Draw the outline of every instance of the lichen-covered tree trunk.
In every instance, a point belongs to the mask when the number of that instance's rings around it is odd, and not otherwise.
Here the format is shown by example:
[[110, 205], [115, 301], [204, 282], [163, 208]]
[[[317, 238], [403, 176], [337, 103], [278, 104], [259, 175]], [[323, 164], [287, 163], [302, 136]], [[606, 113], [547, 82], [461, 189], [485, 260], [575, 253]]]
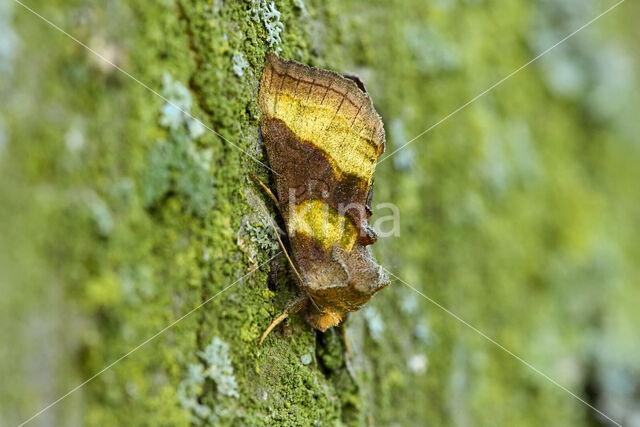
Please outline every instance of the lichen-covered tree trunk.
[[[256, 339], [295, 291], [276, 241], [254, 201], [265, 196], [248, 177], [250, 171], [270, 183], [258, 127], [257, 91], [265, 56], [270, 50], [303, 63], [361, 75], [385, 124], [391, 152], [611, 5], [604, 1], [378, 1], [300, 0], [24, 1], [34, 12], [10, 0], [0, 3], [0, 98], [0, 425], [13, 425], [31, 418], [34, 425], [393, 425], [576, 425], [597, 419], [591, 410], [401, 283], [395, 282], [347, 321], [348, 359], [339, 330], [318, 333], [294, 315], [258, 349]], [[614, 12], [378, 166], [373, 223], [392, 203], [400, 209], [399, 229], [374, 245], [379, 261], [397, 275], [620, 421], [633, 415], [633, 388], [638, 386], [637, 345], [628, 344], [639, 315], [630, 302], [638, 298], [638, 243], [633, 237], [639, 214], [638, 179], [637, 100], [629, 95], [638, 84], [632, 37], [639, 6], [630, 2]], [[274, 268], [281, 271], [279, 282], [267, 278]]]

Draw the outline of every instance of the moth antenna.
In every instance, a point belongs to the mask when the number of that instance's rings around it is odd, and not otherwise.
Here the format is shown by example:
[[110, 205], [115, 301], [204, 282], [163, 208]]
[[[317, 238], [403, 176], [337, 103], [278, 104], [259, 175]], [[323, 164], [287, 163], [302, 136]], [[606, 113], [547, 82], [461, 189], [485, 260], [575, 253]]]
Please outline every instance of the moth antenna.
[[263, 181], [259, 179], [256, 175], [250, 172], [249, 175], [267, 194], [272, 200], [275, 204], [279, 212], [280, 210], [281, 212], [279, 202], [275, 195], [273, 193], [266, 185]]
[[350, 346], [347, 338], [346, 329], [346, 322], [342, 322], [340, 326], [341, 330], [341, 336], [345, 349], [346, 356], [349, 358], [351, 357], [351, 346]]
[[265, 215], [269, 223], [273, 229], [280, 246], [284, 253], [296, 276], [300, 282], [301, 285], [305, 283], [301, 276], [290, 257], [286, 248], [282, 241], [278, 232], [277, 228], [273, 222], [267, 210], [262, 201], [258, 199], [258, 203], [261, 209]]
[[259, 347], [264, 340], [273, 329], [279, 324], [286, 319], [289, 315], [297, 312], [305, 306], [308, 300], [308, 295], [305, 293], [300, 294], [288, 303], [283, 313], [271, 322], [271, 323], [267, 328], [262, 334], [257, 344]]
[[321, 309], [317, 303], [315, 301], [311, 295], [309, 295], [309, 298], [312, 303], [317, 310], [321, 313], [323, 313], [326, 311], [322, 309]]
[[[262, 210], [274, 231], [280, 246], [284, 253], [295, 274], [301, 285], [305, 283], [301, 276], [291, 259], [286, 248], [283, 243], [279, 235], [277, 228], [273, 222], [266, 208], [261, 200], [257, 199], [259, 205], [261, 210]], [[250, 175], [270, 196], [276, 204], [279, 210], [280, 208], [277, 200], [268, 187], [256, 176], [251, 172]], [[309, 298], [314, 306], [320, 313], [324, 313], [324, 310], [320, 308], [313, 298], [309, 294]]]
[[272, 322], [262, 334], [257, 344], [259, 346], [261, 345], [264, 340], [273, 329], [280, 323], [288, 317], [289, 313], [285, 312], [272, 321]]

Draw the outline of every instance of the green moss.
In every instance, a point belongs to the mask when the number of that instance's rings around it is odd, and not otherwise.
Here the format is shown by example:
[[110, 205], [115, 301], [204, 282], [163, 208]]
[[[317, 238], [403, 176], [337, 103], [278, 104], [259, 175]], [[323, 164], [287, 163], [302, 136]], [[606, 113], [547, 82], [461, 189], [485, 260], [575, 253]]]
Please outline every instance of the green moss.
[[143, 199], [147, 207], [152, 207], [162, 200], [168, 193], [176, 193], [186, 198], [187, 211], [202, 216], [212, 207], [215, 193], [214, 181], [210, 175], [213, 154], [212, 149], [199, 149], [195, 143], [206, 131], [203, 123], [191, 115], [192, 97], [187, 88], [179, 82], [175, 82], [166, 72], [163, 76], [163, 86], [162, 95], [166, 100], [159, 117], [159, 125], [167, 130], [167, 139], [159, 141], [149, 154], [148, 168], [143, 177]]

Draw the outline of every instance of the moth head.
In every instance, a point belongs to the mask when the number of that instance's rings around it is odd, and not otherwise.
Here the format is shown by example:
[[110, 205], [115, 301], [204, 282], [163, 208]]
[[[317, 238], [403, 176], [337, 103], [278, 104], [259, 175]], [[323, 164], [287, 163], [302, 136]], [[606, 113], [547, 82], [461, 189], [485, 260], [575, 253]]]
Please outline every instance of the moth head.
[[313, 272], [305, 277], [305, 287], [317, 308], [311, 303], [307, 318], [308, 322], [321, 331], [338, 324], [348, 312], [357, 311], [378, 291], [389, 285], [390, 281], [367, 247], [356, 244], [350, 252], [346, 252], [338, 246], [334, 247], [329, 262], [318, 268]]

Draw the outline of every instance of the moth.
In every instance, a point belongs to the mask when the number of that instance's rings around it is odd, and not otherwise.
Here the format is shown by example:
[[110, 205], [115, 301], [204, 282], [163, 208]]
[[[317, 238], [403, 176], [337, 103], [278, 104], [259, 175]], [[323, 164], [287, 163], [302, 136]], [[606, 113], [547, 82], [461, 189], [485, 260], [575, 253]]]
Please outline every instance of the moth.
[[259, 345], [274, 327], [292, 313], [304, 309], [306, 321], [321, 332], [339, 324], [349, 312], [357, 311], [377, 292], [389, 284], [389, 279], [368, 248], [378, 238], [368, 222], [372, 212], [373, 176], [377, 160], [385, 149], [385, 135], [382, 120], [375, 110], [363, 84], [359, 78], [309, 66], [269, 54], [266, 60], [259, 91], [259, 105], [262, 112], [260, 127], [276, 187], [277, 198], [261, 183], [275, 201], [283, 218], [289, 243], [290, 255], [278, 236], [300, 288], [300, 295], [289, 303], [282, 314], [271, 323], [259, 340]]

